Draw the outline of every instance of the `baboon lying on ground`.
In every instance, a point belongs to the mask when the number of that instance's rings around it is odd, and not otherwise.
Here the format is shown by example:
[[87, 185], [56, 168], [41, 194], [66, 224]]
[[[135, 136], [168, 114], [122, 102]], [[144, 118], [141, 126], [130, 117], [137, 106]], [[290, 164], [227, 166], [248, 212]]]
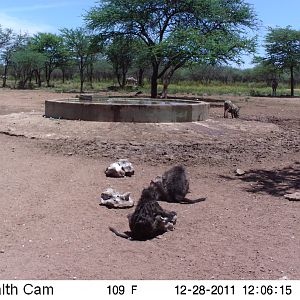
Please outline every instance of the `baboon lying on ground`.
[[229, 100], [226, 100], [224, 103], [224, 118], [228, 118], [228, 113], [231, 113], [231, 117], [234, 118], [239, 118], [239, 112], [240, 108]]
[[176, 212], [164, 210], [157, 201], [159, 197], [159, 193], [155, 186], [151, 186], [142, 190], [142, 194], [134, 212], [130, 215], [128, 215], [129, 225], [131, 232], [129, 233], [119, 233], [115, 228], [109, 227], [110, 230], [118, 236], [121, 237], [132, 240], [145, 240], [153, 238], [169, 230], [173, 230], [176, 223], [177, 216]]
[[203, 201], [207, 198], [200, 198], [193, 200], [187, 199], [186, 196], [189, 191], [189, 182], [186, 175], [186, 172], [183, 166], [179, 165], [173, 167], [169, 170], [165, 172], [162, 176], [158, 176], [153, 180], [151, 182], [150, 186], [155, 186], [159, 191], [159, 198], [158, 200], [162, 201], [173, 202], [178, 203], [191, 204]]

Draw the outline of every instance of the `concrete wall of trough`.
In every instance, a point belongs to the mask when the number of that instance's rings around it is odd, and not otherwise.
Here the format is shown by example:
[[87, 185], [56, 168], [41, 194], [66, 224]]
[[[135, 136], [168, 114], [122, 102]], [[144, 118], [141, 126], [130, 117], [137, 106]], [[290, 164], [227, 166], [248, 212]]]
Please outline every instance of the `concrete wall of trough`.
[[72, 102], [71, 98], [64, 100], [45, 100], [45, 116], [49, 117], [76, 120], [110, 122], [127, 122], [150, 123], [175, 122], [183, 122], [202, 121], [208, 119], [209, 109], [209, 104], [204, 102], [183, 103], [178, 104], [178, 99], [176, 104], [131, 104], [99, 103], [76, 101]]

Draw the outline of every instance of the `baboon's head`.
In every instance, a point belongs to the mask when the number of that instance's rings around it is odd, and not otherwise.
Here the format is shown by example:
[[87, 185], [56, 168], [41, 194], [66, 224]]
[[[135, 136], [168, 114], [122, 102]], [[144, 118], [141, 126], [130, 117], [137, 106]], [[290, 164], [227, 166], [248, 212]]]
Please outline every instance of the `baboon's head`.
[[150, 183], [150, 186], [148, 188], [144, 188], [141, 195], [140, 201], [142, 202], [157, 201], [159, 198], [159, 193], [155, 184], [151, 185]]
[[151, 179], [150, 185], [153, 185], [151, 186], [158, 184], [162, 182], [162, 177], [160, 176], [156, 176], [152, 181]]

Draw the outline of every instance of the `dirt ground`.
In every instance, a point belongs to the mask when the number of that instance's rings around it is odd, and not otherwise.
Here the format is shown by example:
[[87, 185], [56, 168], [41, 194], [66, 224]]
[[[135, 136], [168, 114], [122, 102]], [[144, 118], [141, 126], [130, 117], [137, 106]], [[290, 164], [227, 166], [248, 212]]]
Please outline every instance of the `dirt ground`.
[[[300, 279], [300, 202], [284, 199], [283, 194], [300, 191], [300, 99], [229, 97], [241, 107], [241, 119], [223, 119], [223, 107], [211, 107], [209, 119], [203, 122], [168, 124], [145, 124], [89, 122], [51, 119], [43, 117], [45, 100], [70, 97], [45, 91], [20, 91], [0, 89], [0, 262], [0, 279]], [[108, 230], [109, 224], [122, 232], [129, 230], [126, 215], [134, 209], [113, 210], [99, 205], [99, 196], [108, 186], [123, 192], [130, 191], [134, 200], [138, 201], [141, 191], [155, 177], [174, 165], [181, 163], [186, 167], [190, 178], [191, 198], [207, 196], [206, 201], [191, 205], [160, 203], [162, 207], [177, 212], [178, 218], [175, 230], [147, 242], [129, 241], [116, 236]], [[136, 172], [133, 177], [119, 179], [107, 178], [104, 173], [106, 166], [120, 158], [128, 158], [133, 164]], [[246, 174], [238, 177], [234, 174], [237, 168], [244, 170]]]

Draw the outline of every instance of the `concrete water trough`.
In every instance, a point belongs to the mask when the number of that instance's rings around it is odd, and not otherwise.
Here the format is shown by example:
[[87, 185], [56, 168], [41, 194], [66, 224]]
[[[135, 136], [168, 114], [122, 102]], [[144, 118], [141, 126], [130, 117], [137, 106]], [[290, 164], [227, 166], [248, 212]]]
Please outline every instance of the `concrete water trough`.
[[52, 100], [45, 100], [45, 116], [61, 119], [108, 122], [126, 122], [149, 123], [174, 122], [183, 122], [202, 121], [208, 119], [209, 108], [209, 104], [205, 102], [180, 99], [164, 99], [113, 97], [99, 97], [84, 95], [79, 98], [75, 98]]

